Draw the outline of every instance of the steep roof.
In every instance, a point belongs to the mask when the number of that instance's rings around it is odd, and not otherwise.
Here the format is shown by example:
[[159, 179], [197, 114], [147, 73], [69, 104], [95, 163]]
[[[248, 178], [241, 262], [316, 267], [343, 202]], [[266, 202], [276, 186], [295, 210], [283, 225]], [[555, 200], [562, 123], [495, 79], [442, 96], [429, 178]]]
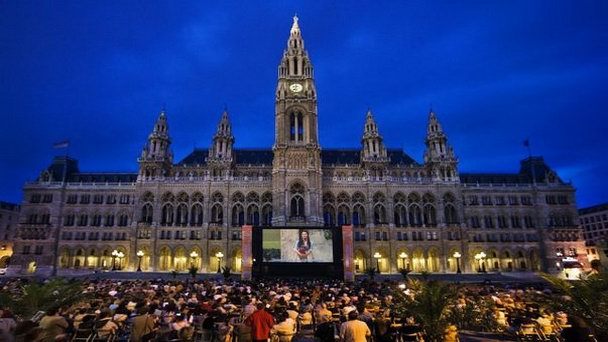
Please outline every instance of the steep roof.
[[582, 208], [578, 210], [579, 215], [583, 215], [590, 214], [594, 213], [608, 210], [608, 203], [602, 203], [604, 204], [600, 204], [585, 208]]
[[[555, 174], [551, 168], [545, 163], [543, 157], [530, 157], [520, 161], [520, 169], [518, 173], [460, 173], [460, 177], [461, 183], [474, 184], [521, 184], [544, 183], [547, 179], [549, 174]], [[555, 175], [557, 183], [564, 184], [564, 182]]]
[[[360, 149], [324, 149], [321, 152], [321, 160], [324, 165], [355, 165], [360, 163]], [[233, 149], [235, 164], [268, 165], [272, 165], [273, 153], [272, 149]], [[205, 165], [208, 154], [208, 149], [196, 149], [177, 164], [181, 166], [186, 165]], [[418, 165], [413, 159], [400, 149], [388, 149], [387, 152], [391, 165]]]

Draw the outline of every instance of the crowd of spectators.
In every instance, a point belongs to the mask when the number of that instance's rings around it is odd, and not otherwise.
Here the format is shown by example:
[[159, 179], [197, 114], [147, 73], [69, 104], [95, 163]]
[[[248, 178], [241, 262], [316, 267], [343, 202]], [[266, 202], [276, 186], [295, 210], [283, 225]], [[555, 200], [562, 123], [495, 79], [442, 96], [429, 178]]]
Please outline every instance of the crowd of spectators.
[[[395, 299], [405, 296], [416, 297], [414, 293], [392, 281], [346, 283], [336, 280], [261, 280], [254, 282], [211, 280], [188, 281], [160, 280], [151, 281], [81, 280], [84, 299], [63, 307], [54, 307], [31, 317], [16, 317], [5, 307], [0, 312], [0, 341], [128, 341], [219, 341], [223, 342], [315, 340], [320, 341], [420, 341], [424, 339], [424, 322], [420, 322], [415, 313], [409, 313], [399, 309]], [[480, 298], [492, 302], [490, 316], [500, 331], [515, 337], [526, 335], [583, 342], [589, 335], [589, 330], [582, 321], [567, 317], [563, 312], [554, 312], [538, 303], [537, 299], [549, 295], [548, 290], [529, 288], [511, 288], [473, 285], [461, 287], [453, 308], [477, 306]], [[443, 333], [444, 341], [458, 341], [458, 322], [453, 322]], [[18, 295], [20, 281], [5, 281], [1, 290]]]

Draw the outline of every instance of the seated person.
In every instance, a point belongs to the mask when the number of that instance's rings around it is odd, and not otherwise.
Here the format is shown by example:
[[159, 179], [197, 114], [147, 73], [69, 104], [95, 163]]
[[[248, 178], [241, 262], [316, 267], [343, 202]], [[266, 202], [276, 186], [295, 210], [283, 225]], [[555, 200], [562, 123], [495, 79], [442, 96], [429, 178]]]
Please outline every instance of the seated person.
[[99, 337], [106, 337], [115, 334], [118, 328], [118, 325], [112, 321], [112, 315], [109, 309], [105, 309], [100, 312], [99, 319], [95, 325], [96, 327], [97, 333]]
[[279, 342], [289, 342], [292, 338], [296, 331], [296, 327], [292, 319], [291, 320], [286, 312], [282, 312], [278, 314], [277, 321], [279, 322], [273, 326], [271, 330], [271, 334], [276, 334], [279, 338]]

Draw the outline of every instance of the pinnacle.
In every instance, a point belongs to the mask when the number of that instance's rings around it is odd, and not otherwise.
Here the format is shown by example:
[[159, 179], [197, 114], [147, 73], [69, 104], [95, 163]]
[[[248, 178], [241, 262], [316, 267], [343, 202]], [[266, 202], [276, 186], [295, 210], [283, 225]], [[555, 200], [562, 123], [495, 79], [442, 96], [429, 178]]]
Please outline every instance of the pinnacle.
[[299, 32], [300, 30], [298, 23], [299, 18], [297, 17], [297, 13], [293, 18], [293, 22], [290, 33], [293, 33], [297, 31]]

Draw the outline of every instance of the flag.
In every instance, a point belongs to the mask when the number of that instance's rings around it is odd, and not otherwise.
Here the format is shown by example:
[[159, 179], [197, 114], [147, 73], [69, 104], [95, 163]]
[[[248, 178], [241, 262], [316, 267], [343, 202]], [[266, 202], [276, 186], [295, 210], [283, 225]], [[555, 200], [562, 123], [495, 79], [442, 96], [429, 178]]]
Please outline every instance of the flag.
[[67, 148], [69, 145], [69, 140], [63, 140], [65, 141], [60, 141], [53, 144], [53, 148], [59, 149], [60, 148]]
[[525, 139], [523, 142], [524, 147], [530, 147], [530, 144], [529, 139]]

